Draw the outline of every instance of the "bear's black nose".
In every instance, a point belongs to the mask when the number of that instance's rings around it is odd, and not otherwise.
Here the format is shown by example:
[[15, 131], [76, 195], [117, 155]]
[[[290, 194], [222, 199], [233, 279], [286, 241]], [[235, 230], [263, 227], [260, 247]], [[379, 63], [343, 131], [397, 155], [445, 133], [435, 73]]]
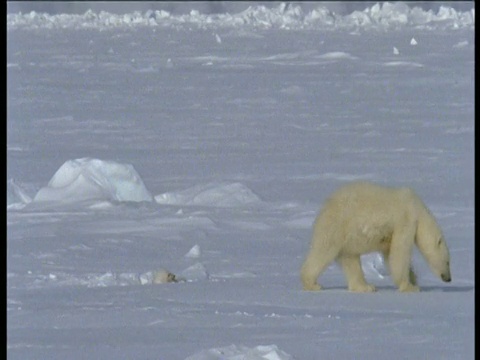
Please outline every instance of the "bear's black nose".
[[445, 282], [451, 282], [451, 276], [447, 274], [441, 274], [441, 279]]

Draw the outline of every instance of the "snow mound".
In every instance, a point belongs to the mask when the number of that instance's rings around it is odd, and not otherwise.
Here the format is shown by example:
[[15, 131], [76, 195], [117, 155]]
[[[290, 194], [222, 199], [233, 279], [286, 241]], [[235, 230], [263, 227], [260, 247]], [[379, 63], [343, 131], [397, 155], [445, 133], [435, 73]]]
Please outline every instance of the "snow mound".
[[178, 205], [220, 207], [238, 207], [248, 205], [261, 204], [261, 199], [247, 187], [240, 183], [210, 183], [203, 185], [198, 185], [188, 189], [177, 192], [169, 192], [155, 196], [155, 201], [160, 204], [169, 205]]
[[137, 202], [146, 201], [150, 202], [153, 201], [153, 197], [146, 188], [142, 180], [132, 165], [96, 159], [86, 158], [66, 161], [57, 171], [49, 182], [47, 186], [40, 189], [34, 198], [33, 202], [63, 202], [70, 203], [90, 200], [101, 201], [112, 201], [121, 202], [128, 201]]
[[54, 15], [32, 12], [25, 14], [19, 13], [7, 14], [7, 30], [18, 29], [95, 29], [102, 30], [116, 28], [158, 27], [171, 27], [183, 29], [188, 29], [193, 26], [212, 29], [221, 28], [272, 28], [289, 30], [308, 29], [325, 29], [329, 30], [344, 29], [385, 29], [402, 27], [406, 26], [429, 30], [442, 29], [474, 28], [475, 22], [475, 11], [472, 5], [471, 11], [461, 12], [449, 7], [441, 6], [436, 14], [431, 10], [426, 11], [416, 6], [411, 7], [405, 3], [399, 2], [392, 3], [386, 2], [381, 4], [377, 3], [373, 6], [362, 11], [355, 11], [347, 15], [341, 15], [331, 11], [321, 4], [316, 8], [310, 11], [304, 11], [300, 4], [282, 3], [277, 6], [252, 5], [245, 10], [235, 14], [226, 13], [214, 14], [202, 14], [197, 10], [192, 10], [187, 14], [176, 15], [164, 10], [149, 10], [144, 13], [138, 11], [128, 14], [114, 14], [103, 11], [97, 13], [90, 10], [81, 15], [75, 14], [60, 14]]
[[7, 180], [7, 209], [18, 209], [23, 208], [27, 204], [31, 202], [32, 200], [26, 193], [22, 188], [15, 183], [13, 179]]
[[208, 350], [204, 350], [185, 359], [186, 360], [215, 360], [219, 359], [226, 360], [292, 360], [295, 358], [281, 350], [275, 345], [260, 345], [253, 348], [242, 346], [231, 345], [223, 348], [213, 348]]

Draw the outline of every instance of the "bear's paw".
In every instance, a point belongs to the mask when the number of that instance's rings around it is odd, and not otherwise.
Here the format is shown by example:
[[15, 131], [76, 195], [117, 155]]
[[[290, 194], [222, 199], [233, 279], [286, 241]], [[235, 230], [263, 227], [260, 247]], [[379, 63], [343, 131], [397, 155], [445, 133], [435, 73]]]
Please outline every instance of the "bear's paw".
[[304, 285], [303, 290], [306, 291], [319, 291], [321, 290], [321, 286], [317, 284], [312, 284], [314, 285]]
[[401, 292], [419, 292], [420, 290], [419, 286], [413, 285], [409, 283], [408, 284], [404, 284], [400, 286], [398, 290]]
[[376, 290], [375, 286], [374, 286], [370, 284], [357, 285], [359, 284], [353, 286], [349, 286], [348, 290], [352, 292], [375, 292]]

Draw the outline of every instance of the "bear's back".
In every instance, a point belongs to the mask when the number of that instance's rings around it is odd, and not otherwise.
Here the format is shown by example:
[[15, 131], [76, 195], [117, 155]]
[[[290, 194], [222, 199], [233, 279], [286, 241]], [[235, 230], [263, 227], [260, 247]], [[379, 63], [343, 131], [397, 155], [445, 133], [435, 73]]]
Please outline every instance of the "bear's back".
[[395, 188], [382, 186], [367, 182], [354, 182], [346, 185], [335, 191], [325, 203], [314, 224], [314, 237], [324, 237], [328, 239], [339, 239], [343, 251], [354, 254], [361, 254], [381, 250], [388, 246], [392, 235], [396, 227], [407, 219], [417, 218], [417, 204], [415, 200], [416, 195], [409, 188]]
[[350, 183], [341, 187], [332, 194], [327, 200], [322, 210], [322, 213], [327, 212], [334, 213], [337, 217], [349, 219], [361, 217], [376, 217], [391, 216], [394, 214], [399, 214], [399, 211], [411, 211], [412, 206], [419, 206], [415, 204], [418, 198], [412, 190], [408, 188], [399, 188], [382, 186], [369, 182], [361, 182]]

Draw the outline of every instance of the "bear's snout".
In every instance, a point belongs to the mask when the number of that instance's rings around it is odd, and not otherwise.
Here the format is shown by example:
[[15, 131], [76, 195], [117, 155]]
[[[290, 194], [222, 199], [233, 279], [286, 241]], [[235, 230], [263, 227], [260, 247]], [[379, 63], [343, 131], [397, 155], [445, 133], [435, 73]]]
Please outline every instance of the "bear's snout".
[[441, 274], [441, 279], [445, 282], [451, 282], [451, 275], [449, 274]]

